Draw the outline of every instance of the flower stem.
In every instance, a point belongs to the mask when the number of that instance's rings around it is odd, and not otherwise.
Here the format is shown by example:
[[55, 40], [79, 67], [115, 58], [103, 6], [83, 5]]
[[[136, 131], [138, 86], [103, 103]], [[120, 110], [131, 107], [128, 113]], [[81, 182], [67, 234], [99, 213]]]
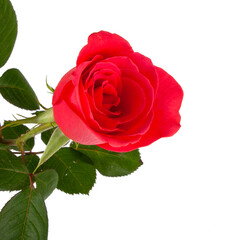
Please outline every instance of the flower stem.
[[37, 127], [30, 130], [26, 133], [21, 135], [17, 140], [16, 138], [16, 144], [20, 150], [21, 149], [22, 149], [26, 141], [31, 138], [37, 135], [38, 134], [48, 130], [57, 126], [55, 123], [44, 123], [46, 124], [42, 124]]
[[5, 125], [1, 127], [0, 126], [0, 130], [2, 130], [7, 127], [13, 127], [24, 124], [36, 124], [37, 122], [37, 116], [35, 116], [30, 118], [20, 119], [15, 121], [11, 121]]
[[[30, 151], [26, 151], [25, 150], [24, 155], [35, 155], [44, 153], [44, 151], [34, 152]], [[13, 151], [13, 154], [21, 154], [21, 152], [19, 151]]]
[[53, 114], [53, 110], [54, 109], [50, 108], [46, 110], [46, 111], [38, 113], [36, 116], [28, 118], [21, 119], [14, 121], [10, 121], [9, 123], [2, 127], [0, 125], [0, 133], [1, 131], [1, 130], [7, 127], [13, 127], [24, 124], [40, 124], [51, 123], [55, 122], [55, 120]]

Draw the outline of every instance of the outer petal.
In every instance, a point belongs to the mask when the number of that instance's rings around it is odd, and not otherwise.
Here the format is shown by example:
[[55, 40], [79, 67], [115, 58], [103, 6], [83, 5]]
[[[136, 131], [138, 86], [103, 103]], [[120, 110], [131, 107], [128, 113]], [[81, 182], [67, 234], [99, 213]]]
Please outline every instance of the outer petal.
[[135, 52], [128, 55], [128, 57], [136, 64], [138, 68], [140, 73], [149, 79], [155, 91], [155, 93], [158, 87], [158, 79], [155, 67], [152, 62], [149, 58], [139, 53]]
[[54, 92], [53, 99], [52, 98], [52, 103], [53, 105], [57, 103], [60, 100], [63, 93], [63, 90], [67, 83], [73, 80], [74, 76], [74, 72], [76, 68], [76, 67], [72, 69], [65, 74], [60, 81], [57, 86]]
[[[83, 114], [81, 108], [80, 102], [75, 96], [75, 88], [73, 82], [77, 76], [77, 72], [75, 67], [66, 74], [64, 76], [59, 83], [55, 90], [52, 103], [53, 105], [54, 117], [57, 124], [66, 136], [73, 140], [81, 143], [87, 145], [93, 145], [98, 144], [106, 142], [101, 139], [100, 135], [94, 131], [88, 126], [83, 118]], [[85, 67], [91, 62], [84, 62]], [[79, 85], [77, 89], [79, 92]]]
[[106, 143], [107, 144], [103, 144], [97, 145], [100, 147], [107, 150], [115, 152], [125, 152], [132, 151], [139, 148], [140, 147], [136, 147], [140, 144], [134, 143], [136, 144], [131, 144], [131, 143], [126, 146], [114, 147]]
[[88, 44], [82, 48], [82, 49], [79, 54], [77, 61], [77, 65], [85, 61], [91, 60], [94, 56], [98, 54], [104, 56], [105, 58], [115, 56], [129, 55], [133, 51], [130, 45], [125, 39], [120, 36], [116, 34], [112, 34], [108, 32], [103, 31], [99, 31], [101, 32], [91, 34], [88, 39]]
[[150, 141], [149, 136], [150, 132], [153, 132], [154, 136], [158, 138], [164, 137], [168, 137], [173, 135], [179, 130], [180, 126], [180, 122], [181, 118], [179, 112], [181, 105], [183, 97], [183, 91], [180, 85], [176, 81], [175, 79], [162, 69], [156, 66], [156, 71], [158, 75], [159, 81], [159, 86], [157, 94], [155, 99], [154, 106], [154, 117], [151, 128], [144, 140], [144, 142]]
[[104, 143], [105, 141], [101, 139], [99, 135], [90, 128], [68, 105], [65, 101], [64, 99], [53, 106], [54, 113], [54, 117], [58, 126], [67, 137], [75, 141], [85, 145], [94, 145]]
[[131, 151], [140, 147], [146, 146], [159, 139], [159, 138], [172, 136], [179, 130], [180, 126], [180, 116], [179, 111], [183, 97], [183, 91], [179, 84], [175, 81], [176, 80], [162, 69], [157, 67], [156, 66], [156, 71], [158, 75], [159, 81], [159, 87], [155, 98], [154, 107], [154, 117], [151, 126], [147, 132], [142, 137], [137, 143], [131, 144], [121, 147], [121, 145], [118, 147], [113, 147], [107, 143], [99, 145], [101, 147], [107, 150], [121, 152]]

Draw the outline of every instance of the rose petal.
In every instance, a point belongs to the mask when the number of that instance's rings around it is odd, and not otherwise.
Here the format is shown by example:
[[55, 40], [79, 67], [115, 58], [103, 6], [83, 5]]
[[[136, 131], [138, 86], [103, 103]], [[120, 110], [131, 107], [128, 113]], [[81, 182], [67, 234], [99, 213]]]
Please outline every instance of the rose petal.
[[130, 45], [125, 39], [120, 36], [116, 34], [112, 34], [108, 32], [104, 31], [99, 31], [101, 32], [94, 33], [89, 36], [87, 45], [83, 47], [79, 54], [77, 61], [77, 65], [85, 61], [91, 60], [95, 55], [100, 54], [104, 57], [107, 58], [113, 56], [119, 56], [128, 54], [132, 52], [134, 52], [133, 51]]
[[180, 126], [180, 119], [179, 110], [183, 96], [183, 91], [177, 82], [167, 73], [163, 70], [154, 66], [150, 59], [139, 53], [135, 53], [128, 42], [120, 36], [102, 31], [89, 36], [88, 43], [80, 52], [77, 61], [77, 67], [68, 72], [61, 80], [57, 87], [53, 97], [53, 102], [54, 116], [58, 125], [67, 136], [75, 141], [85, 144], [92, 145], [96, 144], [108, 150], [121, 152], [130, 151], [150, 144], [160, 138], [171, 136], [179, 130]]
[[149, 58], [139, 53], [135, 52], [128, 55], [128, 57], [136, 64], [138, 68], [140, 73], [149, 79], [153, 87], [155, 92], [157, 92], [156, 91], [158, 87], [158, 79], [157, 74], [155, 68], [155, 67], [152, 62]]
[[118, 118], [119, 123], [127, 122], [130, 121], [140, 115], [142, 111], [143, 111], [145, 107], [145, 103], [146, 99], [145, 98], [145, 94], [142, 88], [139, 83], [135, 81], [130, 78], [124, 77], [122, 77], [123, 83], [123, 89], [122, 94], [120, 97], [120, 103], [118, 109], [120, 111], [120, 115]]
[[[158, 75], [159, 81], [159, 87], [156, 95], [153, 109], [154, 111], [154, 117], [152, 125], [150, 130], [155, 136], [159, 138], [164, 137], [168, 137], [173, 135], [177, 132], [180, 127], [180, 120], [181, 118], [179, 112], [183, 97], [183, 91], [181, 87], [174, 78], [162, 69], [156, 66], [156, 71]], [[147, 142], [146, 139], [149, 136], [145, 136], [145, 142]]]
[[121, 73], [119, 69], [116, 65], [111, 62], [101, 62], [103, 61], [96, 63], [90, 71], [90, 72], [86, 80], [84, 86], [86, 90], [95, 84], [97, 83], [94, 81], [100, 80], [107, 81], [112, 84], [116, 88], [118, 92], [121, 92], [121, 84], [122, 86], [121, 79]]
[[[120, 139], [122, 135], [130, 136], [137, 135], [143, 135], [149, 130], [153, 117], [153, 112], [151, 111], [150, 113], [145, 116], [141, 118], [139, 117], [130, 122], [125, 123], [118, 126], [119, 128], [124, 130], [119, 134]], [[128, 126], [125, 126], [126, 125]]]
[[[140, 73], [138, 68], [132, 60], [128, 57], [121, 56], [119, 57], [114, 57], [103, 60], [106, 61], [111, 62], [118, 66], [121, 71], [123, 88], [122, 93], [123, 98], [120, 99], [120, 106], [126, 106], [126, 109], [122, 110], [123, 114], [118, 118], [120, 123], [128, 122], [134, 120], [132, 119], [137, 119], [138, 116], [142, 116], [141, 118], [146, 117], [148, 113], [152, 110], [154, 94], [154, 90], [153, 87], [148, 79]], [[136, 86], [133, 91], [133, 86]], [[120, 110], [121, 112], [121, 107]]]
[[68, 82], [72, 81], [72, 80], [74, 77], [74, 73], [76, 68], [74, 68], [72, 69], [66, 73], [60, 81], [55, 90], [54, 93], [53, 97], [52, 102], [53, 105], [57, 103], [58, 101], [62, 99], [61, 96], [63, 93], [63, 89], [66, 85]]
[[138, 149], [138, 147], [137, 146], [140, 139], [140, 138], [135, 142], [137, 143], [129, 143], [126, 145], [125, 146], [121, 145], [122, 144], [118, 142], [118, 145], [117, 146], [113, 146], [107, 143], [105, 144], [96, 145], [106, 150], [116, 152], [127, 152], [132, 151], [136, 149]]
[[72, 83], [74, 84], [73, 88], [74, 90], [72, 93], [71, 98], [68, 102], [72, 104], [78, 109], [79, 109], [82, 114], [84, 119], [89, 118], [93, 118], [92, 115], [91, 109], [90, 109], [88, 100], [86, 96], [86, 94], [83, 83], [83, 77], [85, 78], [84, 81], [85, 82], [87, 76], [84, 75], [90, 75], [86, 72], [90, 72], [91, 69], [96, 62], [102, 59], [103, 59], [100, 55], [96, 55], [92, 60], [92, 61], [83, 62], [83, 63], [76, 67], [74, 74], [74, 78], [72, 79]]
[[[100, 144], [105, 142], [106, 141], [102, 140], [98, 133], [94, 132], [77, 114], [75, 110], [71, 109], [68, 105], [64, 99], [56, 104], [55, 104], [53, 110], [54, 108], [54, 117], [57, 124], [63, 133], [69, 138], [73, 140], [82, 144], [89, 145], [95, 145]], [[66, 121], [67, 119], [67, 123], [66, 125]]]
[[[97, 145], [108, 150], [110, 149], [105, 148], [106, 146], [113, 150], [110, 151], [115, 151], [116, 148], [119, 148], [120, 145], [123, 148], [127, 148], [128, 145], [133, 144], [137, 144], [140, 140], [142, 137], [141, 135], [129, 136], [121, 136], [121, 138], [118, 136], [112, 135], [105, 135], [103, 136], [107, 143], [103, 144], [102, 144]], [[124, 151], [120, 151], [118, 152], [122, 152]]]
[[119, 152], [125, 152], [133, 150], [142, 147], [146, 146], [157, 140], [162, 137], [169, 137], [175, 134], [179, 130], [180, 126], [180, 116], [179, 111], [183, 97], [183, 90], [173, 77], [166, 73], [163, 69], [156, 67], [156, 71], [158, 75], [159, 81], [159, 87], [155, 98], [154, 107], [154, 117], [151, 125], [148, 131], [142, 137], [138, 142], [134, 144], [130, 143], [126, 146], [119, 145], [119, 147], [114, 147], [108, 143], [100, 145], [99, 146], [107, 150]]

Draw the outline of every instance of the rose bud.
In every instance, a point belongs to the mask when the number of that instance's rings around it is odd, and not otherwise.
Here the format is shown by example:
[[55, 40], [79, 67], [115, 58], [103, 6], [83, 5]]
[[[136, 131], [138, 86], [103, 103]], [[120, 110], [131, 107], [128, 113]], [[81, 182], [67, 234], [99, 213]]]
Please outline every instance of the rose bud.
[[118, 35], [103, 31], [89, 35], [88, 44], [82, 48], [77, 59], [77, 63], [75, 67], [65, 74], [54, 91], [53, 100], [53, 108], [55, 121], [64, 134], [69, 138], [76, 142], [86, 145], [96, 145], [107, 150], [119, 152], [124, 152], [133, 150], [148, 145], [162, 137], [169, 137], [176, 133], [180, 127], [180, 118], [179, 111], [183, 97], [183, 93], [182, 89], [175, 79], [162, 69], [153, 65], [150, 59], [139, 53], [135, 52], [127, 41]]

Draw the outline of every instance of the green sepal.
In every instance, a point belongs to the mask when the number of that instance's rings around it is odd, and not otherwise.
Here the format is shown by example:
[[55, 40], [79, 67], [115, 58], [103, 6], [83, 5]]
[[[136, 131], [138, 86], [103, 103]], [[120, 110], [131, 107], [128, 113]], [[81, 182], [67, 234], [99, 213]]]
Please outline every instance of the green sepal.
[[41, 134], [41, 139], [43, 142], [43, 143], [47, 145], [50, 139], [52, 134], [53, 134], [54, 130], [55, 129], [50, 129], [42, 133]]
[[38, 125], [39, 124], [43, 124], [52, 122], [54, 123], [55, 121], [53, 113], [53, 108], [48, 108], [50, 109], [46, 109], [46, 110], [39, 113], [38, 113], [36, 117]]
[[52, 92], [50, 93], [54, 93], [54, 88], [53, 88], [48, 84], [47, 79], [46, 77], [46, 84], [47, 88]]
[[69, 138], [64, 135], [61, 130], [57, 127], [54, 131], [50, 139], [42, 156], [41, 157], [37, 167], [34, 172], [45, 162], [54, 154], [63, 146], [69, 141]]

